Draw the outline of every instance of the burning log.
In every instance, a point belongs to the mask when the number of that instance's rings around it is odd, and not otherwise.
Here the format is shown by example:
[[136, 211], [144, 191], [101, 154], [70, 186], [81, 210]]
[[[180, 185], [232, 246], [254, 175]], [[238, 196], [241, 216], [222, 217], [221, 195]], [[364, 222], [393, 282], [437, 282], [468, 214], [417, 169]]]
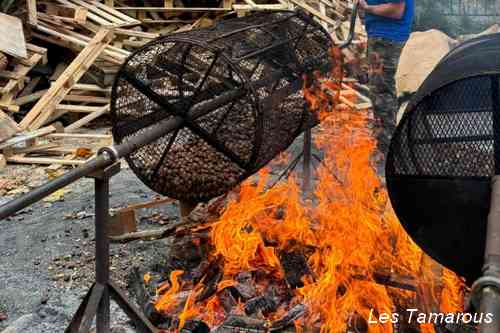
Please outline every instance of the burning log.
[[249, 300], [245, 303], [244, 310], [246, 315], [251, 316], [257, 313], [261, 313], [265, 316], [271, 313], [276, 311], [279, 305], [277, 301], [274, 298], [267, 295], [263, 295], [265, 296], [260, 296], [253, 298]]
[[238, 304], [234, 297], [229, 288], [227, 288], [223, 290], [218, 294], [218, 299], [222, 306], [226, 314], [230, 314]]
[[281, 330], [289, 326], [294, 324], [294, 321], [305, 315], [307, 309], [306, 309], [305, 305], [301, 304], [298, 304], [293, 307], [281, 318], [277, 320], [272, 322], [269, 328], [270, 332]]
[[207, 324], [202, 321], [198, 320], [187, 320], [185, 324], [180, 331], [180, 333], [209, 333], [210, 329]]
[[198, 279], [204, 281], [204, 287], [202, 291], [197, 295], [196, 301], [199, 302], [203, 301], [207, 299], [216, 293], [218, 284], [221, 280], [223, 276], [223, 271], [221, 265], [221, 261], [219, 257], [217, 261], [216, 259], [207, 265], [201, 264], [199, 265], [202, 266], [201, 274], [196, 274], [197, 278], [193, 279], [196, 284]]
[[289, 252], [283, 251], [280, 254], [280, 258], [281, 264], [285, 273], [285, 279], [292, 290], [293, 289], [303, 287], [303, 278], [306, 276], [310, 276], [311, 274], [310, 268], [308, 266], [306, 256], [302, 251], [297, 250]]
[[255, 284], [251, 273], [247, 272], [240, 272], [236, 277], [237, 284], [230, 288], [235, 298], [245, 302], [252, 298], [256, 296], [257, 292]]
[[223, 324], [218, 327], [214, 329], [214, 333], [233, 333], [237, 332], [246, 333], [265, 333], [269, 331], [266, 325], [266, 321], [249, 317], [243, 316], [234, 315], [230, 315], [224, 322]]

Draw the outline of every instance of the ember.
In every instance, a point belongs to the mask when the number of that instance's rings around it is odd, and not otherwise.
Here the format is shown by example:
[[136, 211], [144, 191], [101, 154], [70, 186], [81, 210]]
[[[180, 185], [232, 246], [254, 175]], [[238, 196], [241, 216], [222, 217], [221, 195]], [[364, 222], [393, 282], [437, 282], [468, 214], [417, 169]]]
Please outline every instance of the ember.
[[[370, 313], [392, 313], [410, 306], [415, 308], [415, 286], [440, 284], [441, 288], [430, 288], [432, 301], [440, 305], [442, 312], [454, 312], [463, 310], [463, 281], [447, 269], [441, 275], [422, 263], [423, 253], [404, 232], [388, 202], [387, 195], [372, 166], [371, 157], [375, 142], [368, 125], [370, 113], [332, 107], [339, 95], [324, 93], [337, 84], [325, 81], [320, 87], [308, 88], [304, 94], [314, 108], [319, 109], [322, 124], [315, 134], [315, 144], [323, 152], [322, 162], [316, 169], [316, 188], [312, 199], [304, 199], [295, 176], [269, 189], [271, 177], [268, 169], [261, 170], [256, 180], [244, 182], [237, 193], [231, 194], [227, 205], [218, 219], [212, 223], [209, 235], [200, 236], [207, 249], [200, 259], [199, 267], [187, 271], [173, 270], [169, 279], [157, 291], [156, 310], [172, 320], [166, 330], [190, 330], [186, 325], [201, 321], [217, 332], [247, 331], [258, 332], [277, 331], [292, 327], [296, 332], [307, 331], [341, 333], [351, 329], [370, 332], [393, 332], [395, 324], [391, 322], [368, 324]], [[434, 332], [432, 325], [422, 324], [421, 332]], [[394, 282], [392, 276], [405, 278]]]

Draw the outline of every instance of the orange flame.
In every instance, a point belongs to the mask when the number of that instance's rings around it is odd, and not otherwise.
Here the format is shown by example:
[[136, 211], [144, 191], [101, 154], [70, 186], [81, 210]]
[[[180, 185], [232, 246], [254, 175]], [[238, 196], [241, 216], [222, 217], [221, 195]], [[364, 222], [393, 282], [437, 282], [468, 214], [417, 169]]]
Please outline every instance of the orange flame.
[[[347, 331], [350, 320], [355, 316], [362, 318], [367, 322], [371, 313], [391, 313], [395, 310], [394, 295], [403, 299], [414, 297], [411, 292], [391, 289], [375, 282], [375, 273], [384, 272], [414, 277], [417, 281], [422, 275], [436, 279], [432, 272], [420, 265], [423, 253], [411, 240], [401, 226], [388, 202], [387, 194], [372, 166], [372, 156], [376, 143], [368, 127], [370, 113], [366, 110], [336, 109], [340, 95], [341, 81], [317, 78], [304, 86], [304, 95], [312, 110], [323, 120], [315, 136], [315, 143], [325, 156], [316, 171], [317, 180], [313, 198], [304, 199], [295, 176], [267, 190], [270, 177], [269, 170], [263, 168], [258, 175], [258, 182], [246, 181], [239, 187], [239, 195], [228, 204], [219, 220], [212, 225], [210, 239], [213, 250], [210, 256], [224, 258], [224, 275], [217, 288], [219, 292], [235, 283], [237, 273], [258, 271], [273, 279], [283, 279], [285, 273], [280, 261], [280, 253], [297, 249], [312, 249], [306, 260], [312, 273], [303, 278], [303, 287], [294, 290], [294, 296], [289, 305], [303, 303], [308, 309], [305, 317], [294, 321], [298, 333], [304, 328], [316, 328], [323, 332], [342, 333]], [[225, 316], [217, 293], [206, 301], [196, 305], [197, 285], [190, 294], [180, 315], [181, 327], [187, 318], [197, 316], [211, 325], [219, 324]], [[447, 312], [461, 311], [463, 304], [463, 282], [450, 271], [444, 270], [442, 280], [444, 288], [440, 298], [441, 310]], [[175, 303], [175, 296], [183, 287], [177, 280], [182, 272], [172, 272], [171, 283], [161, 291], [156, 306], [159, 311], [168, 312]], [[392, 324], [368, 324], [368, 333], [393, 332]], [[337, 62], [332, 74], [337, 78], [342, 76], [341, 62]], [[281, 309], [266, 319], [272, 319], [287, 311]], [[434, 332], [432, 327], [422, 326], [423, 332]], [[332, 54], [339, 57], [336, 49]]]

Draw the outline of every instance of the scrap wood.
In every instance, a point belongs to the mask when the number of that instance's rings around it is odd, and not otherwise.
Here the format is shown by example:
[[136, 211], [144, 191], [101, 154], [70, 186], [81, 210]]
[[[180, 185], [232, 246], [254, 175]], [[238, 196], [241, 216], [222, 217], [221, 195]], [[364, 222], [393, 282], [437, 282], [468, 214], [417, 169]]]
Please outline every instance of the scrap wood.
[[[57, 27], [53, 26], [53, 22], [46, 21], [41, 17], [44, 21], [36, 26], [37, 30], [48, 35], [48, 36], [36, 32], [32, 32], [33, 36], [45, 41], [78, 51], [79, 51], [90, 45], [92, 38], [78, 32], [62, 27]], [[107, 44], [100, 56], [103, 59], [116, 64], [122, 64], [125, 59], [131, 54], [127, 51]]]
[[87, 10], [86, 16], [88, 20], [99, 26], [105, 26], [109, 28], [114, 26], [121, 27], [137, 25], [141, 23], [141, 22], [116, 10], [111, 7], [97, 1], [89, 0], [55, 0], [61, 4], [77, 10], [82, 7]]
[[21, 130], [20, 128], [15, 121], [14, 121], [8, 116], [0, 110], [0, 142], [2, 142], [10, 138], [20, 131]]
[[38, 138], [55, 132], [59, 132], [63, 131], [63, 126], [59, 123], [55, 123], [51, 125], [46, 127], [44, 127], [39, 129], [31, 132], [18, 134], [18, 135], [11, 138], [1, 143], [0, 144], [0, 150], [12, 147], [21, 143], [30, 141], [30, 140]]
[[26, 129], [38, 129], [47, 121], [55, 110], [56, 106], [61, 102], [71, 89], [74, 84], [79, 80], [108, 44], [111, 40], [112, 33], [109, 29], [102, 28], [89, 43], [88, 45], [73, 61], [50, 88], [48, 92], [40, 99], [20, 123], [21, 128]]
[[28, 18], [28, 22], [32, 25], [36, 25], [37, 23], [37, 11], [36, 4], [37, 6], [36, 0], [27, 0]]
[[0, 109], [14, 112], [18, 111], [18, 108], [13, 101], [16, 95], [24, 88], [25, 80], [27, 79], [27, 75], [35, 65], [41, 62], [44, 63], [46, 60], [46, 49], [27, 43], [28, 53], [28, 57], [26, 60], [14, 59], [13, 69], [9, 71], [1, 71], [1, 76], [5, 78], [10, 77], [1, 88]]
[[19, 18], [1, 13], [0, 14], [0, 51], [4, 52], [12, 56], [21, 58], [25, 58], [28, 56], [26, 47], [26, 43], [23, 29], [22, 22]]
[[65, 132], [72, 132], [78, 129], [104, 114], [109, 112], [110, 107], [108, 103], [107, 105], [101, 107], [97, 110], [89, 114], [75, 122], [65, 128]]
[[0, 154], [0, 171], [5, 168], [5, 167], [7, 163], [5, 156], [2, 154]]
[[[323, 14], [318, 10], [302, 1], [303, 0], [288, 0], [290, 1], [295, 5], [299, 6], [300, 7], [310, 13], [316, 17], [320, 20], [332, 25], [336, 30], [340, 24], [340, 22], [338, 22], [327, 16]], [[339, 15], [339, 19], [344, 20], [345, 20], [345, 17]]]
[[64, 138], [70, 138], [89, 139], [97, 139], [108, 140], [112, 140], [112, 135], [106, 134], [100, 134], [80, 133], [53, 133], [46, 136], [49, 138], [59, 138], [63, 139]]
[[50, 158], [36, 157], [26, 157], [22, 155], [13, 155], [7, 157], [7, 162], [17, 163], [24, 164], [39, 164], [48, 165], [57, 164], [75, 166], [84, 164], [87, 160], [78, 160], [61, 158], [61, 159]]

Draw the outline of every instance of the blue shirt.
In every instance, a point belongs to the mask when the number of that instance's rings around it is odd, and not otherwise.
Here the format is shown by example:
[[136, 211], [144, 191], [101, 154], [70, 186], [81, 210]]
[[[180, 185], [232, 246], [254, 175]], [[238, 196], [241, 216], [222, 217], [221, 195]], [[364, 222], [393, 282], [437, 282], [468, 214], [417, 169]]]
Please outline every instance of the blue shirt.
[[399, 42], [404, 42], [408, 40], [411, 31], [414, 14], [414, 0], [371, 0], [367, 0], [368, 5], [374, 5], [390, 3], [398, 3], [405, 1], [405, 9], [403, 17], [400, 19], [394, 19], [366, 13], [365, 23], [367, 32], [369, 37], [380, 37]]

